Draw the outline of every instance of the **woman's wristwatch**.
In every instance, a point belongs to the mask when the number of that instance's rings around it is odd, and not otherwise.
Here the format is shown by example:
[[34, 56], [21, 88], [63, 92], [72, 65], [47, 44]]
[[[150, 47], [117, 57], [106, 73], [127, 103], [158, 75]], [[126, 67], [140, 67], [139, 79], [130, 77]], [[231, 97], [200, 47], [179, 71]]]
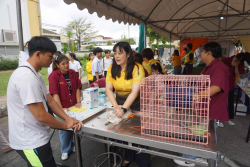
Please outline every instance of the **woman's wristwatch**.
[[122, 109], [125, 114], [127, 111], [127, 109], [122, 107], [121, 109]]

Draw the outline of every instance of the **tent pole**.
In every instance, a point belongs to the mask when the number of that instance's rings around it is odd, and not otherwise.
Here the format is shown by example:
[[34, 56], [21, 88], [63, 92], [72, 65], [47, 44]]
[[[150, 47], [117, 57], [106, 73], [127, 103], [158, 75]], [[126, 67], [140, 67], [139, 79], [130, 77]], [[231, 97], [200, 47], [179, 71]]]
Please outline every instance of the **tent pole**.
[[20, 51], [24, 51], [24, 47], [23, 36], [22, 19], [21, 8], [21, 4], [20, 0], [16, 0], [16, 4], [17, 16], [18, 32], [19, 41], [19, 45]]
[[170, 32], [170, 57], [171, 55], [171, 36], [172, 34]]
[[146, 34], [147, 28], [146, 27], [146, 23], [144, 23], [144, 48], [146, 48], [147, 47], [146, 42]]

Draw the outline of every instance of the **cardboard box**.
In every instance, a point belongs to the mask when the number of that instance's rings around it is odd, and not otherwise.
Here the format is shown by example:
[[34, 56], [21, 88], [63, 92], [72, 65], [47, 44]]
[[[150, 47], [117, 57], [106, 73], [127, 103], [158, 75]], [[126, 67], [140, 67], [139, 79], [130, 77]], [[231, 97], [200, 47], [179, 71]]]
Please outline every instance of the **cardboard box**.
[[98, 100], [98, 88], [89, 88], [82, 91], [83, 96], [83, 100], [85, 101], [89, 101], [90, 102], [96, 100]]
[[91, 108], [98, 107], [98, 100], [88, 101], [83, 100], [81, 103], [82, 104], [82, 108]]

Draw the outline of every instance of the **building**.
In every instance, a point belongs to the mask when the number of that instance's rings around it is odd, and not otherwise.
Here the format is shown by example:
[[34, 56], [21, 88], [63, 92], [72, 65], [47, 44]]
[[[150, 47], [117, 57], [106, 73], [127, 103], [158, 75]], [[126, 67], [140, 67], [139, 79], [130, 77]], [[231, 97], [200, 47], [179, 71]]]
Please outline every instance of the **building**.
[[[19, 52], [18, 28], [17, 22], [16, 1], [17, 0], [1, 0], [0, 3], [1, 3], [0, 8], [0, 16], [1, 14], [0, 21], [0, 57], [4, 58], [5, 59], [14, 59], [18, 58]], [[24, 44], [28, 41], [34, 36], [38, 36], [42, 35], [42, 29], [40, 7], [40, 1], [38, 0], [21, 0], [22, 25], [23, 29], [23, 34]]]
[[62, 49], [62, 44], [63, 44], [68, 42], [68, 40], [67, 36], [58, 34], [57, 32], [56, 34], [56, 30], [51, 30], [43, 29], [43, 36], [47, 37], [52, 40], [55, 44], [57, 48], [58, 51], [61, 51]]
[[83, 48], [88, 45], [94, 44], [94, 43], [98, 45], [107, 46], [107, 42], [110, 41], [111, 41], [112, 45], [116, 44], [120, 39], [114, 39], [110, 37], [105, 37], [101, 35], [96, 35], [98, 36], [94, 36], [85, 38], [85, 41], [88, 41], [83, 43], [82, 42], [82, 46]]

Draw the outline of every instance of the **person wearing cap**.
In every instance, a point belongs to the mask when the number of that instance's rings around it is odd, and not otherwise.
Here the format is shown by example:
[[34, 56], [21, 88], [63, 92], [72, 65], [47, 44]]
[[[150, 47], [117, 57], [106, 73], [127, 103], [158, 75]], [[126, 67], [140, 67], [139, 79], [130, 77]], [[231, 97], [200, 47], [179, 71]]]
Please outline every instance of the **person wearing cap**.
[[92, 65], [92, 70], [93, 82], [97, 81], [101, 78], [103, 78], [102, 69], [102, 67], [100, 63], [100, 59], [102, 55], [103, 49], [99, 47], [95, 48], [93, 51], [93, 55], [94, 53], [95, 57], [93, 60]]
[[187, 49], [188, 53], [185, 59], [184, 64], [185, 65], [183, 74], [190, 75], [192, 74], [194, 59], [194, 53], [192, 49], [192, 44], [190, 43], [188, 44], [187, 45]]

